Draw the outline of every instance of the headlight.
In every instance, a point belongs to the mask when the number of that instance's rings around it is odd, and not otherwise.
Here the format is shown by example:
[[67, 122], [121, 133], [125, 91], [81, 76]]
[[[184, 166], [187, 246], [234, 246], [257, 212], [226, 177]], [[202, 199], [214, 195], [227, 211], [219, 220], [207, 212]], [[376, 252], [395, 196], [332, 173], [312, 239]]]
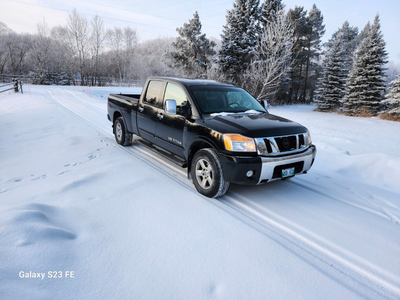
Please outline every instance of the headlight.
[[256, 152], [256, 148], [255, 143], [253, 138], [244, 137], [244, 136], [236, 134], [224, 134], [223, 137], [226, 150], [232, 151], [243, 152]]
[[307, 129], [306, 144], [308, 146], [312, 144], [311, 136], [309, 130]]

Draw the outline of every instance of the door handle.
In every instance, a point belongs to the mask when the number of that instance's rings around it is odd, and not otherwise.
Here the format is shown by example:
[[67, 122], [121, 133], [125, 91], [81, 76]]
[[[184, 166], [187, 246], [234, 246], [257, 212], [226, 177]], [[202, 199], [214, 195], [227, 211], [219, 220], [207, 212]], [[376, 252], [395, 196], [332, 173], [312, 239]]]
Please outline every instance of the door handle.
[[145, 111], [144, 110], [144, 107], [138, 107], [138, 111], [141, 112]]
[[159, 119], [160, 120], [162, 120], [164, 116], [162, 115], [164, 114], [158, 113], [157, 116]]

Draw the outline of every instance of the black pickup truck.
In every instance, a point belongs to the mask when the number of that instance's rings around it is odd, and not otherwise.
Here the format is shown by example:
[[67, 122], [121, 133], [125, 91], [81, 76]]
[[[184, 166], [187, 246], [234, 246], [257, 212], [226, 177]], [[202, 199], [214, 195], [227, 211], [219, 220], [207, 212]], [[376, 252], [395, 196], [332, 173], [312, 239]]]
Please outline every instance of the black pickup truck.
[[256, 185], [274, 180], [290, 178], [297, 174], [304, 174], [312, 167], [316, 153], [316, 147], [312, 144], [309, 131], [304, 126], [283, 118], [268, 113], [266, 101], [260, 103], [244, 90], [234, 85], [208, 80], [199, 80], [158, 77], [149, 77], [141, 94], [110, 94], [108, 98], [108, 119], [113, 123], [113, 130], [117, 143], [124, 146], [132, 145], [133, 135], [140, 136], [139, 141], [169, 157], [183, 168], [187, 168], [188, 178], [192, 179], [197, 191], [208, 197], [218, 197], [224, 195], [228, 189], [230, 183], [249, 185]]

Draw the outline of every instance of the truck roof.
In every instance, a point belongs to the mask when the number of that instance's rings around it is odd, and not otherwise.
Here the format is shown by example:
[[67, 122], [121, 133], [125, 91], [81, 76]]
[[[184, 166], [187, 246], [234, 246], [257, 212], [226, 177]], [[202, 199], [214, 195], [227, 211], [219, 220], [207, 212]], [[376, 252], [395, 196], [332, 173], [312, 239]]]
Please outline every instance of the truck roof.
[[236, 86], [230, 83], [221, 82], [213, 80], [203, 79], [192, 79], [186, 78], [166, 77], [160, 77], [156, 76], [154, 77], [149, 77], [149, 79], [156, 79], [167, 80], [173, 82], [178, 82], [187, 87], [192, 86], [206, 85], [211, 86], [209, 85], [216, 86]]

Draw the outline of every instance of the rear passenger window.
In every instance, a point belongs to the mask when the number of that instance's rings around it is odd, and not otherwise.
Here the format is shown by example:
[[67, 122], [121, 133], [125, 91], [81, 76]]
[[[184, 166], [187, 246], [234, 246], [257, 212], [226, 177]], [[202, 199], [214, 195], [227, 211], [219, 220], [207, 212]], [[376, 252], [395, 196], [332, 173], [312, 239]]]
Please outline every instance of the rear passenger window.
[[145, 98], [144, 97], [144, 102], [147, 104], [153, 105], [158, 107], [162, 107], [162, 100], [160, 95], [164, 85], [164, 82], [160, 81], [150, 81], [147, 90]]

